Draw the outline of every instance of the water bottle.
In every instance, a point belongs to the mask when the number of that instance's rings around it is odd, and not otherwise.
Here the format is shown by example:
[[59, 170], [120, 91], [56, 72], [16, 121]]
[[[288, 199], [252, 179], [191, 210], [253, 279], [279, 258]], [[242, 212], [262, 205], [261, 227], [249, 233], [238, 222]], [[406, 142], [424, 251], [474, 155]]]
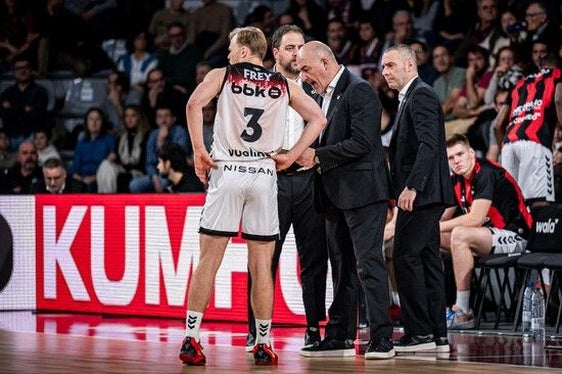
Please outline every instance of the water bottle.
[[534, 291], [535, 282], [531, 280], [527, 283], [526, 289], [525, 287], [523, 298], [522, 319], [521, 331], [525, 333], [526, 331], [527, 333], [531, 332], [531, 301], [532, 295]]
[[545, 338], [545, 304], [540, 283], [536, 284], [532, 297], [531, 304], [531, 328], [532, 332], [533, 340], [537, 342], [544, 342]]

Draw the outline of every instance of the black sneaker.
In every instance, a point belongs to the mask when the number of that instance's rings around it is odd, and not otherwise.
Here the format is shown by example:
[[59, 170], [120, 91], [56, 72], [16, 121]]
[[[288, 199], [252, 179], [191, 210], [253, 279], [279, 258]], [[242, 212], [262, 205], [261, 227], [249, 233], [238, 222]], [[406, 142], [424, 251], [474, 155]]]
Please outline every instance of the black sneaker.
[[396, 353], [393, 347], [392, 339], [385, 337], [373, 337], [369, 342], [366, 349], [365, 354], [365, 359], [386, 359], [394, 357]]
[[198, 366], [205, 365], [206, 361], [206, 357], [202, 352], [202, 348], [199, 342], [195, 341], [195, 339], [190, 337], [186, 337], [183, 341], [180, 350], [179, 359], [185, 364]]
[[245, 351], [250, 353], [253, 352], [253, 351], [255, 344], [256, 341], [255, 334], [252, 334], [252, 332], [248, 332], [245, 344]]
[[440, 353], [446, 353], [450, 352], [450, 346], [447, 337], [438, 337], [434, 339], [436, 345], [435, 352]]
[[304, 347], [309, 347], [316, 346], [320, 344], [321, 340], [320, 332], [318, 328], [315, 328], [315, 330], [312, 330], [312, 328], [307, 328], [305, 332], [304, 341]]
[[430, 333], [429, 335], [404, 335], [398, 340], [394, 342], [394, 348], [397, 353], [409, 353], [429, 351], [435, 351], [436, 347], [436, 343], [434, 341], [433, 337]]
[[321, 341], [318, 345], [310, 347], [306, 347], [300, 350], [299, 354], [304, 357], [350, 357], [355, 356], [355, 347], [352, 340], [339, 340], [328, 337]]

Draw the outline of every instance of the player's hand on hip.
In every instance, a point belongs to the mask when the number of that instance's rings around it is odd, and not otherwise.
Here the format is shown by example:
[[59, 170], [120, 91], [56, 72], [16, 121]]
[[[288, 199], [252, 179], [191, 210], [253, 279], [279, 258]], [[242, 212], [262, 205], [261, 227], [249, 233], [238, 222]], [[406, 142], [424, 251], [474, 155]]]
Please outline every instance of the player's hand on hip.
[[207, 151], [198, 152], [196, 151], [193, 156], [195, 173], [202, 183], [206, 184], [208, 180], [208, 173], [211, 168], [217, 168], [216, 163], [212, 159]]

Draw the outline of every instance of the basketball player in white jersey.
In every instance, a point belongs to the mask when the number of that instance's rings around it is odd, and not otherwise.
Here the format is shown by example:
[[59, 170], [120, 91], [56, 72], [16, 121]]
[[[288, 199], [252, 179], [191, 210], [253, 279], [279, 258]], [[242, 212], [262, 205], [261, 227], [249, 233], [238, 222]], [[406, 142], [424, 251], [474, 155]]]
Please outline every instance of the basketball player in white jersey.
[[[181, 361], [190, 365], [204, 365], [206, 360], [199, 342], [199, 330], [204, 311], [209, 303], [216, 275], [230, 237], [237, 235], [241, 220], [242, 234], [248, 245], [248, 266], [253, 282], [251, 296], [258, 334], [253, 352], [256, 365], [276, 365], [278, 360], [269, 339], [273, 309], [273, 283], [271, 264], [275, 241], [279, 236], [276, 169], [281, 170], [289, 167], [304, 150], [314, 141], [325, 126], [326, 120], [319, 107], [296, 83], [287, 80], [280, 74], [263, 68], [263, 60], [267, 47], [267, 42], [262, 32], [254, 26], [234, 29], [230, 34], [229, 67], [211, 70], [189, 99], [186, 111], [189, 131], [194, 151], [194, 164], [197, 175], [204, 184], [208, 184], [207, 196], [200, 223], [200, 259], [189, 284], [186, 332], [179, 355]], [[288, 153], [274, 156], [282, 148], [286, 121], [287, 105], [293, 107], [308, 123], [300, 139]], [[215, 121], [213, 146], [210, 155], [205, 148], [202, 127], [202, 108], [219, 94]]]

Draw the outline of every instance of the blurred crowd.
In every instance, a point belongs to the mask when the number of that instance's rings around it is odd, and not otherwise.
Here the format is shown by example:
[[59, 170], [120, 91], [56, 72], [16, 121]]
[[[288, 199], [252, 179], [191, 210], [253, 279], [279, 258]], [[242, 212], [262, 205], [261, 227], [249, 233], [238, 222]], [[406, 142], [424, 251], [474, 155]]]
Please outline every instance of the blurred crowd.
[[[409, 44], [416, 54], [420, 77], [436, 90], [446, 117], [446, 134], [465, 133], [478, 156], [497, 161], [502, 156], [493, 129], [499, 107], [522, 77], [539, 72], [545, 56], [562, 59], [562, 6], [559, 0], [319, 0], [289, 0], [282, 4], [257, 0], [244, 9], [235, 2], [168, 0], [0, 0], [0, 194], [36, 193], [36, 183], [45, 183], [43, 165], [51, 158], [61, 159], [66, 178], [84, 183], [87, 191], [103, 193], [177, 191], [163, 166], [159, 168], [159, 152], [164, 144], [177, 143], [185, 156], [183, 192], [205, 191], [193, 173], [190, 142], [186, 129], [185, 105], [190, 94], [209, 70], [227, 64], [228, 33], [236, 26], [249, 25], [260, 27], [269, 38], [279, 25], [295, 24], [301, 27], [308, 40], [320, 40], [329, 45], [339, 62], [372, 84], [378, 93], [384, 108], [381, 124], [384, 137], [389, 138], [398, 104], [397, 92], [388, 87], [381, 73], [381, 55], [387, 48], [400, 43]], [[555, 131], [552, 144], [556, 184], [560, 185], [562, 158], [562, 133]], [[204, 109], [206, 139], [211, 146], [215, 102]], [[48, 84], [64, 81], [62, 94], [57, 94]], [[271, 50], [266, 57], [265, 65], [272, 68], [274, 60]]]

